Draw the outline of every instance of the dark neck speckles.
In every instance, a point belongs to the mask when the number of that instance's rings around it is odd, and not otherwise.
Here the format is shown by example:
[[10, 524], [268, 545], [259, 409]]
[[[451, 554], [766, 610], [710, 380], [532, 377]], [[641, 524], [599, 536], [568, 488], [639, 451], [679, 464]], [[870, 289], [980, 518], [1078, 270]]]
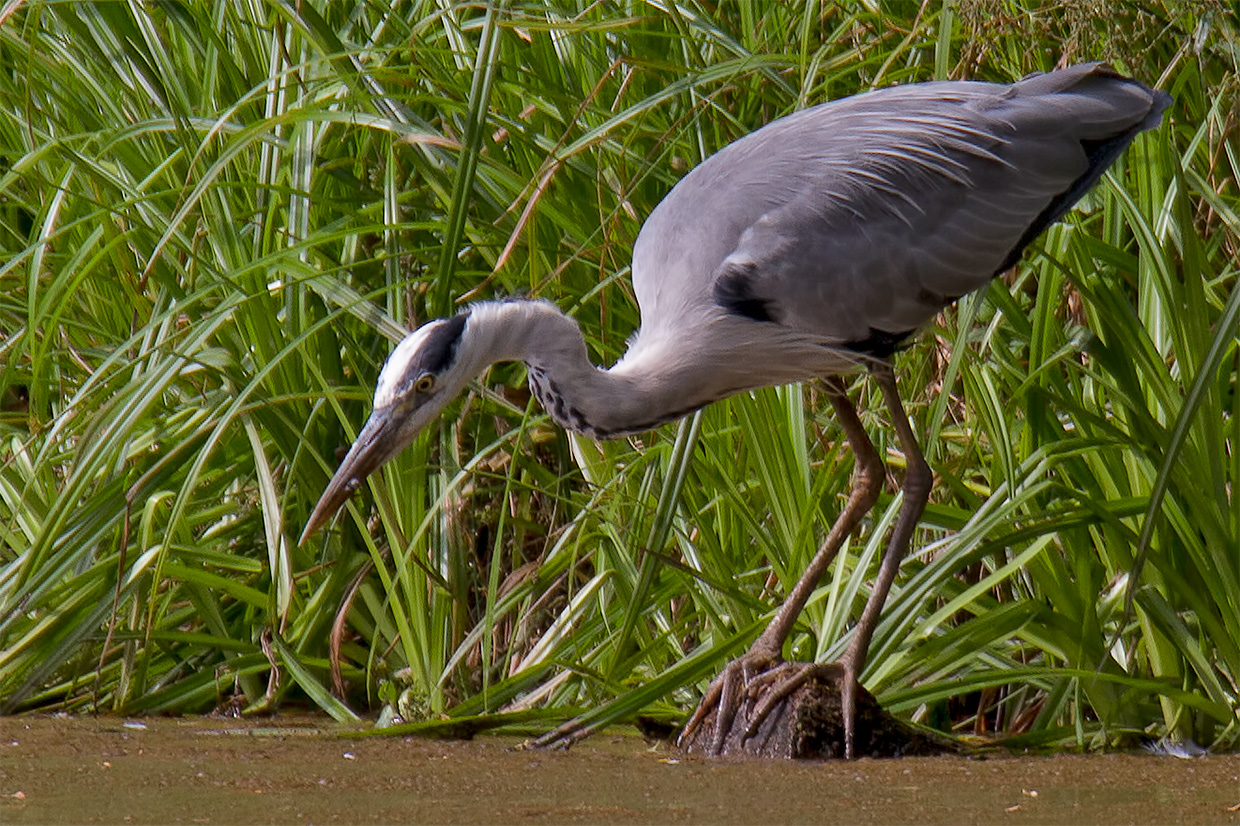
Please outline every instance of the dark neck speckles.
[[607, 438], [600, 431], [592, 426], [581, 411], [567, 402], [563, 392], [556, 382], [548, 376], [544, 369], [538, 366], [528, 365], [529, 387], [539, 402], [553, 419], [562, 426], [595, 438]]
[[530, 390], [554, 421], [561, 426], [595, 439], [609, 439], [652, 430], [664, 424], [678, 420], [702, 407], [705, 403], [663, 413], [653, 418], [625, 425], [620, 428], [611, 429], [600, 427], [588, 420], [587, 416], [577, 407], [568, 402], [562, 389], [555, 380], [549, 377], [545, 369], [527, 364]]

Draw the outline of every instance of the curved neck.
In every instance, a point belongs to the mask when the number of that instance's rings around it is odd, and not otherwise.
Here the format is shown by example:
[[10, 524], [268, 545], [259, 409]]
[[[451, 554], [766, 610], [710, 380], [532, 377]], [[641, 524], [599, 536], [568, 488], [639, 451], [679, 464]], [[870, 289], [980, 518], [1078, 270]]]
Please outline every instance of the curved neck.
[[584, 339], [577, 322], [561, 313], [553, 304], [540, 301], [513, 301], [477, 305], [470, 310], [469, 329], [476, 346], [469, 348], [483, 363], [475, 365], [478, 372], [494, 361], [522, 361], [527, 365], [531, 390], [556, 423], [589, 436], [604, 439], [647, 430], [696, 410], [720, 396], [700, 384], [703, 371], [694, 369], [690, 358], [648, 353], [646, 357], [634, 358], [633, 351], [611, 370], [600, 369], [590, 361]]

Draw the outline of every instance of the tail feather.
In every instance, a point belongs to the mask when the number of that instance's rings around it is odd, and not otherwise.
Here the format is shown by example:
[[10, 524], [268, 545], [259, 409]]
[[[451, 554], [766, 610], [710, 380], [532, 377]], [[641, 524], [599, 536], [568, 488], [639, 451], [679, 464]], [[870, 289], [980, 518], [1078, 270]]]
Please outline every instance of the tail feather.
[[[1088, 161], [1087, 170], [1066, 190], [1052, 199], [1023, 234], [995, 274], [1005, 271], [1018, 261], [1025, 247], [1049, 226], [1062, 218], [1083, 195], [1098, 182], [1109, 166], [1115, 162], [1139, 133], [1160, 126], [1164, 110], [1173, 102], [1171, 96], [1165, 92], [1152, 89], [1139, 81], [1119, 74], [1105, 64], [1093, 63], [1076, 66], [1050, 74], [1031, 76], [1013, 85], [1013, 95], [1054, 95], [1062, 97], [1068, 106], [1072, 97], [1078, 95], [1088, 100], [1089, 106], [1080, 109], [1094, 113], [1088, 134], [1099, 136], [1080, 139]], [[1113, 100], [1113, 106], [1099, 110], [1098, 100]]]

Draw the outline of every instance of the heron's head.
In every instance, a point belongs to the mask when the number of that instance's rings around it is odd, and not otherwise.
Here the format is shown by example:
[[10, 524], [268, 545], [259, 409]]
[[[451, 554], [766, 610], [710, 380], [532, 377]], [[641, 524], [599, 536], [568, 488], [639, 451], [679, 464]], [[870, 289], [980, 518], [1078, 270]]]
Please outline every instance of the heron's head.
[[429, 322], [404, 338], [391, 353], [380, 373], [376, 386], [373, 412], [318, 501], [298, 542], [303, 543], [313, 532], [330, 520], [369, 475], [411, 443], [422, 429], [435, 418], [445, 405], [457, 396], [480, 367], [466, 357], [467, 313]]

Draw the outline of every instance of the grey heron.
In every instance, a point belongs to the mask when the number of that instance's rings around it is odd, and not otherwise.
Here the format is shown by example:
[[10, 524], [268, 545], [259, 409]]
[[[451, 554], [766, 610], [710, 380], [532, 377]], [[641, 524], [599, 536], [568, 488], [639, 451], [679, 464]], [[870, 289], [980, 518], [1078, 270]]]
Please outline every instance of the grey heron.
[[[646, 431], [733, 394], [820, 378], [855, 459], [852, 492], [808, 567], [750, 649], [710, 684], [686, 731], [715, 714], [712, 752], [722, 749], [743, 697], [758, 683], [772, 687], [749, 723], [750, 734], [772, 705], [816, 672], [840, 680], [847, 757], [854, 757], [856, 689], [879, 614], [928, 500], [932, 478], [898, 393], [890, 361], [897, 347], [940, 310], [1014, 265], [1030, 242], [1067, 212], [1141, 131], [1157, 127], [1171, 97], [1099, 64], [1086, 64], [1028, 77], [1010, 85], [965, 81], [932, 82], [885, 88], [808, 108], [769, 124], [723, 148], [684, 177], [649, 215], [633, 248], [632, 281], [641, 312], [641, 326], [622, 359], [608, 370], [593, 365], [577, 323], [548, 302], [532, 300], [482, 302], [411, 332], [392, 352], [378, 377], [373, 412], [320, 498], [302, 534], [301, 542], [331, 518], [368, 475], [400, 451], [474, 378], [496, 361], [524, 361], [532, 392], [556, 423], [599, 440]], [[903, 500], [870, 593], [842, 659], [826, 666], [783, 662], [782, 649], [800, 612], [846, 539], [877, 500], [885, 470], [840, 376], [866, 369], [877, 383], [905, 458]]]

